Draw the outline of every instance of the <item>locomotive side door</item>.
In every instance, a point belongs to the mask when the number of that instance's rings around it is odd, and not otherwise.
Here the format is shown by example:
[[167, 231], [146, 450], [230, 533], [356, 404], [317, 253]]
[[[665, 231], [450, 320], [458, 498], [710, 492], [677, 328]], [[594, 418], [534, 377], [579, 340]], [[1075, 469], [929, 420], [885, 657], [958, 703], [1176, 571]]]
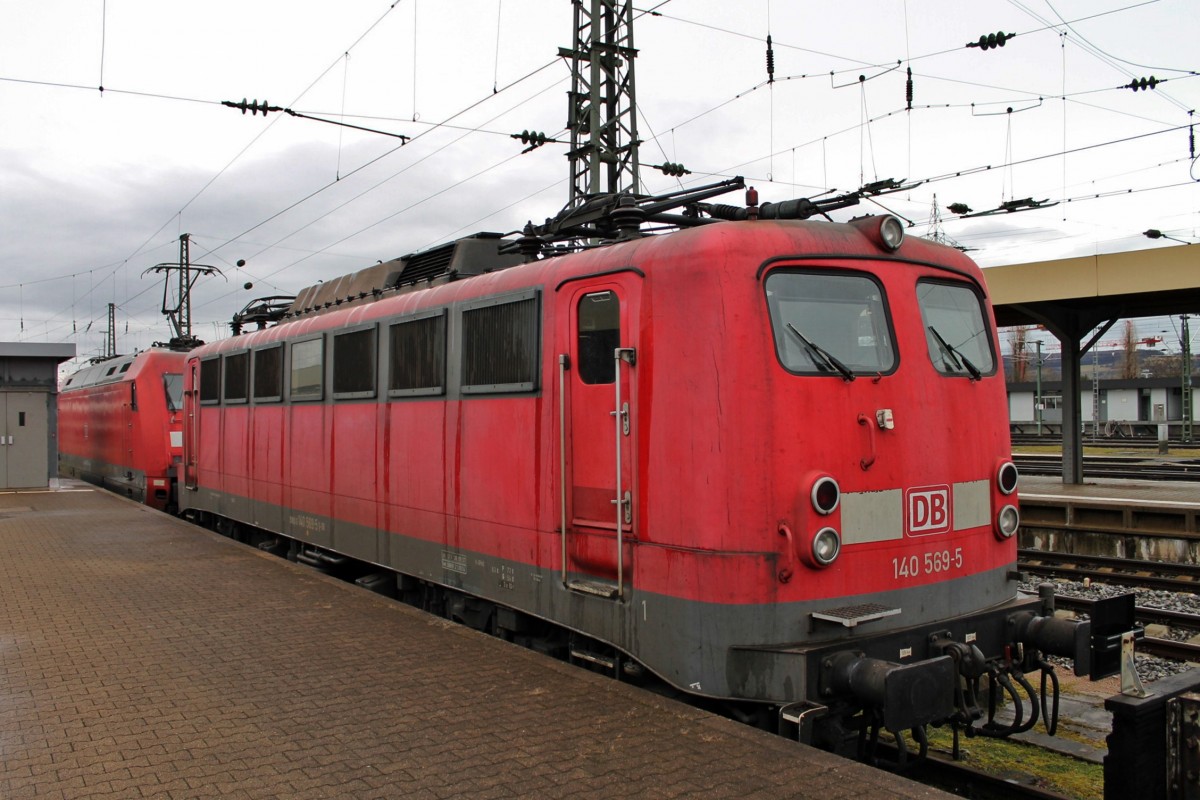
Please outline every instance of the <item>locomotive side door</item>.
[[636, 530], [635, 517], [637, 486], [636, 430], [634, 408], [637, 401], [636, 373], [640, 278], [630, 270], [564, 286], [569, 313], [559, 329], [558, 370], [562, 456], [562, 578], [567, 588], [614, 599], [622, 597], [630, 577]]
[[197, 489], [197, 467], [199, 432], [199, 391], [200, 387], [199, 360], [190, 360], [187, 365], [190, 380], [186, 385], [183, 399], [184, 413], [184, 485], [186, 489]]
[[124, 397], [119, 396], [121, 428], [120, 435], [121, 439], [120, 462], [132, 468], [134, 464], [132, 438], [135, 419], [133, 413], [137, 410], [136, 399], [136, 385], [134, 381], [126, 382], [120, 382], [112, 387]]

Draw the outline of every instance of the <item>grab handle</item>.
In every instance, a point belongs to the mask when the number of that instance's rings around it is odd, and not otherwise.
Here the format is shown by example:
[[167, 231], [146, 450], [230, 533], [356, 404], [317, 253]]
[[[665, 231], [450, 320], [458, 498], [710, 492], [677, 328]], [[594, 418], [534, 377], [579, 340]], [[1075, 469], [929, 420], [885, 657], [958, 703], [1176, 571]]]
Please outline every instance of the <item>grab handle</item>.
[[875, 420], [860, 412], [857, 419], [859, 425], [867, 427], [870, 454], [868, 458], [864, 458], [860, 460], [860, 466], [864, 471], [869, 470], [875, 462], [877, 458], [874, 428], [875, 430]]

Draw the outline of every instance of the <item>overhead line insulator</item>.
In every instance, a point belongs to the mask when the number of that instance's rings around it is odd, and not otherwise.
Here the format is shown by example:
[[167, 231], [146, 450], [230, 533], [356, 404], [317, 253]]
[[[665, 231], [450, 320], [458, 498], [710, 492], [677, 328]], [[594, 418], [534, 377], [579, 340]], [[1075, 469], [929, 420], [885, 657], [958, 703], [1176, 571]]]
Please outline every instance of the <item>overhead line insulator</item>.
[[1149, 78], [1143, 77], [1139, 79], [1134, 79], [1123, 88], [1128, 88], [1134, 91], [1145, 90], [1147, 91], [1154, 90], [1158, 84], [1165, 82], [1165, 80], [1160, 80], [1151, 75]]
[[772, 38], [769, 33], [766, 39], [767, 50], [766, 48], [766, 63], [768, 78], [768, 83], [774, 83], [774, 65], [774, 53], [772, 43]]
[[276, 112], [284, 110], [282, 107], [269, 105], [268, 101], [264, 100], [260, 105], [256, 98], [253, 102], [243, 98], [241, 102], [227, 101], [222, 101], [222, 105], [233, 108], [240, 109], [244, 115], [249, 110], [254, 116], [260, 112], [265, 116], [270, 112]]
[[547, 136], [544, 132], [524, 130], [519, 134], [511, 134], [510, 138], [518, 139], [524, 144], [529, 146], [521, 153], [527, 153], [549, 142], [557, 141]]
[[655, 166], [655, 168], [660, 170], [665, 175], [674, 177], [678, 177], [692, 173], [687, 169], [680, 163], [666, 162], [664, 164]]
[[981, 35], [978, 41], [974, 42], [969, 42], [964, 46], [977, 48], [984, 50], [992, 49], [998, 47], [1003, 47], [1008, 40], [1013, 38], [1018, 34], [1012, 33], [997, 32], [996, 33]]
[[914, 97], [912, 73], [911, 67], [907, 67], [907, 72], [906, 95], [907, 110], [911, 111]]

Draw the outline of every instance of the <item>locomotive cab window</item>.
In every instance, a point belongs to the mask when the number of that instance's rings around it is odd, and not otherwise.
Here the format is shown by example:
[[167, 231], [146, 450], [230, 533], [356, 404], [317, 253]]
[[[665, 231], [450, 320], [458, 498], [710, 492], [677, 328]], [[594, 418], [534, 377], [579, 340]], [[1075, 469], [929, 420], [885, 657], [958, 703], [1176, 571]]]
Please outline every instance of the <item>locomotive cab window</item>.
[[389, 366], [388, 395], [394, 397], [432, 395], [441, 395], [445, 393], [446, 355], [446, 310], [437, 310], [389, 325]]
[[516, 298], [508, 297], [475, 302], [464, 307], [461, 318], [462, 342], [462, 393], [467, 394], [521, 392], [537, 390], [540, 330], [538, 292], [524, 292]]
[[202, 359], [200, 363], [200, 404], [211, 404], [218, 403], [220, 399], [220, 360], [218, 356], [213, 358]]
[[279, 402], [282, 398], [283, 376], [283, 346], [281, 344], [253, 351], [253, 399], [257, 402]]
[[369, 328], [334, 334], [333, 339], [333, 396], [338, 399], [349, 399], [375, 397], [376, 347], [376, 331], [373, 325]]
[[249, 357], [248, 352], [224, 356], [223, 399], [228, 403], [245, 403], [248, 398]]
[[577, 360], [579, 377], [586, 384], [610, 384], [614, 382], [616, 366], [614, 352], [620, 345], [620, 308], [618, 296], [612, 290], [585, 295], [581, 298], [578, 309]]
[[184, 386], [182, 373], [163, 373], [163, 380], [167, 409], [171, 412], [177, 412], [182, 410], [183, 404], [183, 392]]
[[323, 393], [323, 376], [324, 370], [323, 347], [323, 339], [317, 338], [292, 344], [290, 350], [291, 359], [289, 392], [290, 400], [321, 400]]
[[892, 329], [883, 288], [872, 278], [862, 273], [790, 271], [774, 271], [766, 278], [765, 287], [777, 354], [782, 365], [790, 372], [803, 375], [824, 375], [851, 379], [859, 374], [874, 375], [888, 373], [895, 369], [897, 361]]
[[976, 379], [995, 372], [995, 362], [990, 333], [986, 323], [981, 296], [971, 287], [965, 284], [922, 280], [917, 283], [917, 297], [926, 338], [929, 357], [937, 371], [943, 375]]

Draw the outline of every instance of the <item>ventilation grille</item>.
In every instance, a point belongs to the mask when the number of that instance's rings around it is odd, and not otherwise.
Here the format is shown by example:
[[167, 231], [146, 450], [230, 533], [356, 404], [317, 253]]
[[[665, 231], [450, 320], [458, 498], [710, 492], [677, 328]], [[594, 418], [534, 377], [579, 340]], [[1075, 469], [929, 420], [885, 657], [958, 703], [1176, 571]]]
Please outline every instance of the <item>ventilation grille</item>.
[[524, 263], [524, 257], [519, 254], [501, 254], [497, 251], [505, 243], [498, 233], [479, 233], [453, 242], [376, 265], [352, 274], [331, 279], [300, 291], [284, 316], [290, 317], [321, 312], [344, 306], [374, 300], [386, 291], [473, 276]]
[[464, 311], [462, 324], [463, 342], [462, 384], [464, 392], [502, 392], [535, 390], [539, 350], [538, 301], [536, 297]]
[[404, 261], [404, 267], [398, 278], [397, 285], [409, 285], [433, 279], [450, 273], [458, 243], [452, 243], [407, 257]]

